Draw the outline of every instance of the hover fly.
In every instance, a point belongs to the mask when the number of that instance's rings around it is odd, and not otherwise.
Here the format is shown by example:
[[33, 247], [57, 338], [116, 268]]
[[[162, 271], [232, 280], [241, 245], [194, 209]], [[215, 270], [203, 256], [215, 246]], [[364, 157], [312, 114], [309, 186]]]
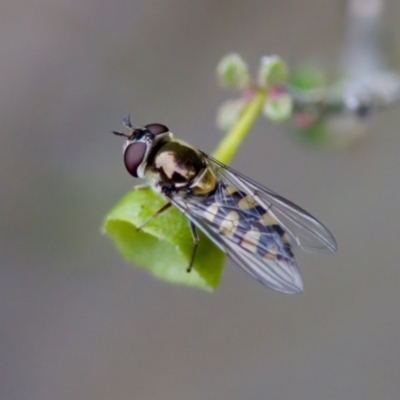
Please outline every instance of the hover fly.
[[197, 232], [197, 227], [237, 264], [261, 283], [277, 291], [287, 293], [297, 293], [303, 290], [302, 278], [292, 252], [292, 247], [299, 247], [304, 250], [336, 252], [337, 248], [336, 241], [328, 229], [303, 209], [183, 141], [176, 139], [165, 125], [155, 123], [139, 128], [133, 128], [129, 118], [123, 121], [129, 133], [112, 132], [116, 135], [126, 137], [127, 141], [124, 148], [124, 161], [127, 171], [134, 177], [146, 179], [149, 187], [163, 196], [167, 202], [150, 220], [173, 206], [183, 213], [188, 219], [193, 239], [193, 245], [188, 271], [192, 268], [199, 239]]

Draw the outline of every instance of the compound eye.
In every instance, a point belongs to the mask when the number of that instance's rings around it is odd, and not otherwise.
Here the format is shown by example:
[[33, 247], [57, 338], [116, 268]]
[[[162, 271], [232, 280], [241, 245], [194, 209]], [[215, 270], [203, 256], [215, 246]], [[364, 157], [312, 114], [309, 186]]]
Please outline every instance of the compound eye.
[[125, 166], [128, 172], [134, 177], [138, 177], [137, 172], [139, 166], [140, 166], [144, 159], [147, 147], [145, 143], [140, 142], [136, 142], [129, 145], [126, 149], [124, 155], [124, 160]]
[[169, 130], [166, 126], [162, 124], [154, 123], [155, 124], [150, 124], [145, 126], [145, 128], [149, 130], [150, 132], [156, 136], [160, 134], [168, 132]]

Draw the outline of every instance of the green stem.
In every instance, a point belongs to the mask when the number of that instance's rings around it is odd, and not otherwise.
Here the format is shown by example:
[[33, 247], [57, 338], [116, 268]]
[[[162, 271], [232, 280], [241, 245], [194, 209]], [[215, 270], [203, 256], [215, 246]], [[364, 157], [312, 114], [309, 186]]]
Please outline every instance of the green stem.
[[228, 164], [230, 163], [237, 151], [240, 145], [252, 127], [261, 111], [266, 99], [266, 92], [260, 90], [256, 92], [253, 98], [245, 107], [242, 111], [238, 119], [231, 130], [226, 135], [222, 140], [213, 154], [214, 157], [223, 163]]

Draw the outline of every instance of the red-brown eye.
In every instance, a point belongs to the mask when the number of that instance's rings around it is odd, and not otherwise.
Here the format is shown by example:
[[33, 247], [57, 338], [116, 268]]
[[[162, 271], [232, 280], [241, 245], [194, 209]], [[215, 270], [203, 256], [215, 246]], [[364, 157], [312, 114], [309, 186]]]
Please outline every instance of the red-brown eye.
[[145, 126], [145, 128], [149, 130], [150, 132], [156, 136], [160, 134], [168, 132], [169, 130], [165, 125], [154, 123], [155, 124], [150, 124]]
[[129, 145], [126, 149], [124, 155], [124, 160], [125, 166], [128, 172], [134, 177], [138, 177], [137, 170], [140, 165], [143, 161], [145, 156], [146, 150], [147, 147], [145, 143], [140, 142], [136, 142]]

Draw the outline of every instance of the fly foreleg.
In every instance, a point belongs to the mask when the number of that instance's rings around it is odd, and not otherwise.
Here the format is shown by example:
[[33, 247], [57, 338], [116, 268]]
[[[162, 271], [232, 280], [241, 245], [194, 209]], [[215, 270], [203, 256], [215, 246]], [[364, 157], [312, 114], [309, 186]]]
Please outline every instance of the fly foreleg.
[[134, 190], [139, 190], [148, 189], [152, 187], [149, 183], [145, 182], [146, 183], [139, 184], [133, 187]]
[[149, 218], [136, 228], [137, 230], [138, 231], [139, 231], [147, 224], [153, 220], [171, 207], [173, 205], [169, 202], [166, 204]]

